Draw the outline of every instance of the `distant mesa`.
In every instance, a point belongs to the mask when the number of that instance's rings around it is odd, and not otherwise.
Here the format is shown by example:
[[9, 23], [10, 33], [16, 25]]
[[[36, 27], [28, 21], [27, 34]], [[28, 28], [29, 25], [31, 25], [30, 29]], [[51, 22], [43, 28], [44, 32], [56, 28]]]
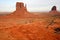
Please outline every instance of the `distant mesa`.
[[24, 7], [24, 3], [20, 2], [17, 2], [16, 5], [16, 11], [17, 11]]
[[10, 17], [18, 17], [23, 18], [21, 17], [25, 18], [34, 17], [36, 17], [36, 15], [32, 14], [31, 13], [27, 11], [26, 4], [25, 4], [22, 2], [17, 2], [16, 5], [16, 10], [12, 13], [11, 14], [12, 16]]
[[4, 18], [35, 18], [40, 16], [38, 16], [33, 14], [27, 11], [26, 4], [25, 4], [22, 2], [17, 2], [16, 5], [16, 10], [12, 13], [7, 16], [4, 16]]
[[25, 14], [26, 11], [27, 13], [26, 3], [25, 6], [23, 2], [17, 2], [16, 5], [16, 11], [14, 12], [14, 16], [15, 14], [18, 15]]
[[57, 7], [55, 6], [54, 5], [51, 9], [50, 14], [55, 15], [60, 15], [60, 12], [57, 11]]
[[51, 10], [52, 11], [57, 11], [56, 6], [53, 6]]
[[26, 3], [25, 6], [23, 2], [17, 2], [16, 5], [16, 11], [24, 9], [24, 10], [28, 10], [26, 8]]
[[[4, 18], [39, 18], [41, 16], [39, 15], [35, 15], [29, 12], [28, 11], [26, 7], [26, 6], [27, 5], [22, 2], [17, 2], [16, 5], [16, 10], [12, 13], [6, 16], [1, 16]], [[57, 7], [55, 6], [54, 5], [49, 13], [50, 14], [56, 15], [57, 13], [59, 16], [60, 12], [57, 11]]]

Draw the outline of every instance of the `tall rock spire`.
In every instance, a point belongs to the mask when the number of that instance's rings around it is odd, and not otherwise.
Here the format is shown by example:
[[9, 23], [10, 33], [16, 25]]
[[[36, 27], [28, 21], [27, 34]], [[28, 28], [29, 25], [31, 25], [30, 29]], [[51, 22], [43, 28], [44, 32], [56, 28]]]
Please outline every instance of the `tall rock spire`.
[[57, 10], [56, 6], [53, 6], [51, 10], [52, 11], [57, 11]]
[[60, 12], [57, 11], [57, 7], [55, 6], [54, 5], [51, 9], [50, 14], [56, 15], [60, 15]]

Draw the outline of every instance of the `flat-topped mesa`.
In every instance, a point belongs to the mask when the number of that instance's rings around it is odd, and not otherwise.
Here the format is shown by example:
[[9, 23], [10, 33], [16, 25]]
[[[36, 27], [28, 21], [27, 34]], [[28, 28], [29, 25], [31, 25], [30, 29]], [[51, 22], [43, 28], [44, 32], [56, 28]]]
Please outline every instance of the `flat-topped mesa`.
[[24, 10], [27, 11], [26, 7], [26, 3], [25, 6], [23, 2], [17, 2], [16, 5], [16, 11], [20, 10]]
[[17, 2], [16, 5], [16, 10], [10, 15], [16, 15], [14, 16], [18, 15], [22, 15], [27, 14], [28, 10], [27, 12], [26, 4], [25, 4], [22, 2]]

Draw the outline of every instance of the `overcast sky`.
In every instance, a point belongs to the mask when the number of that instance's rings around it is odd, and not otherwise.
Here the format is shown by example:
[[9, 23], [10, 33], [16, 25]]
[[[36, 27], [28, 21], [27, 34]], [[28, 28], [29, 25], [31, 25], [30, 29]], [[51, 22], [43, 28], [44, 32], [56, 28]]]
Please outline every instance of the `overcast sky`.
[[57, 6], [57, 8], [60, 12], [60, 0], [0, 0], [0, 12], [6, 12], [4, 11], [9, 12], [13, 12], [14, 11], [16, 7], [14, 6], [16, 6], [16, 2], [23, 2], [28, 5], [27, 6], [28, 11], [50, 11], [52, 6], [55, 6], [53, 5]]

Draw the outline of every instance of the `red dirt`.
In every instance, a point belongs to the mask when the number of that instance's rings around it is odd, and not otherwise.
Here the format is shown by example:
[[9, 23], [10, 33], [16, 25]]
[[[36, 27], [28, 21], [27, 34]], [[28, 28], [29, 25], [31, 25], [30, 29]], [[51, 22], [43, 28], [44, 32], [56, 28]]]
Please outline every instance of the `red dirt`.
[[[9, 37], [12, 36], [12, 39], [15, 40], [60, 40], [59, 36], [60, 38], [60, 35], [54, 33], [54, 30], [50, 28], [45, 28], [47, 27], [40, 26], [40, 22], [36, 22], [34, 23], [21, 25], [17, 25], [10, 28], [1, 29], [4, 30], [2, 31], [8, 34], [6, 35], [11, 35], [7, 38], [11, 38]], [[43, 25], [43, 24], [42, 23], [42, 25]]]

